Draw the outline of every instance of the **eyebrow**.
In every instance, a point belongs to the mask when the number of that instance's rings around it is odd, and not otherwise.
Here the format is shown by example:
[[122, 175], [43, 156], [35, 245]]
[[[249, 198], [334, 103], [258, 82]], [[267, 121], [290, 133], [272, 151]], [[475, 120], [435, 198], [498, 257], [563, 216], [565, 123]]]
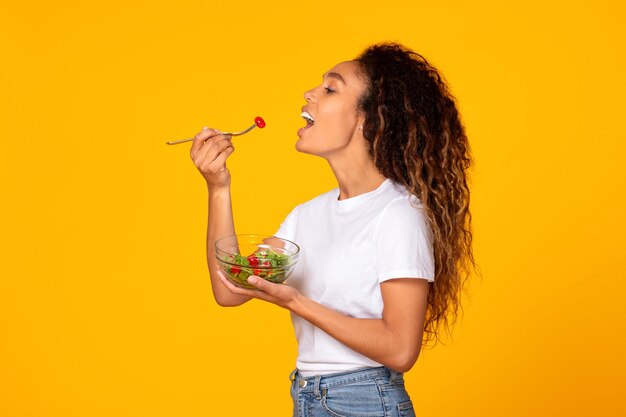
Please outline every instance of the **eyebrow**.
[[346, 84], [346, 82], [344, 78], [338, 73], [332, 72], [330, 72], [323, 75], [323, 78], [327, 76], [330, 77], [335, 78]]

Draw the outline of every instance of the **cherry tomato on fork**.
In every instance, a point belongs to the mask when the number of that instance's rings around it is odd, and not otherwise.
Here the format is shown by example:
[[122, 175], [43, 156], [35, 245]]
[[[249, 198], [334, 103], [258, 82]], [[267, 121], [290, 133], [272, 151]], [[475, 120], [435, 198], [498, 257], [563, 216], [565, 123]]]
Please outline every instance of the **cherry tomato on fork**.
[[264, 128], [266, 125], [265, 121], [260, 117], [256, 117], [255, 120], [255, 124], [260, 128]]

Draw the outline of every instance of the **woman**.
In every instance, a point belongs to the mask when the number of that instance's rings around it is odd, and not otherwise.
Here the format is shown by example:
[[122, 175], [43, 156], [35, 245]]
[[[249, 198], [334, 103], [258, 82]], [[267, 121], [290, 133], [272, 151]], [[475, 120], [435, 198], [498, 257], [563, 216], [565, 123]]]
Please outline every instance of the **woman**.
[[326, 158], [337, 180], [338, 187], [292, 209], [275, 235], [298, 243], [302, 248], [301, 258], [287, 284], [275, 284], [253, 276], [247, 279], [257, 290], [237, 288], [224, 278], [214, 260], [214, 240], [235, 233], [230, 196], [230, 174], [224, 163], [234, 150], [230, 137], [208, 127], [196, 135], [191, 150], [191, 158], [207, 182], [209, 193], [209, 217], [207, 237], [207, 258], [214, 297], [220, 306], [236, 306], [255, 298], [289, 309], [298, 341], [297, 368], [290, 374], [294, 416], [385, 416], [414, 415], [412, 403], [404, 387], [403, 374], [412, 368], [423, 345], [437, 335], [438, 324], [447, 323], [448, 312], [456, 314], [461, 290], [469, 274], [470, 263], [475, 266], [471, 246], [471, 220], [466, 170], [471, 166], [469, 145], [453, 99], [439, 73], [420, 55], [397, 43], [373, 44], [353, 60], [341, 62], [324, 74], [322, 83], [304, 94], [306, 105], [301, 109], [308, 125], [298, 131], [297, 151]]

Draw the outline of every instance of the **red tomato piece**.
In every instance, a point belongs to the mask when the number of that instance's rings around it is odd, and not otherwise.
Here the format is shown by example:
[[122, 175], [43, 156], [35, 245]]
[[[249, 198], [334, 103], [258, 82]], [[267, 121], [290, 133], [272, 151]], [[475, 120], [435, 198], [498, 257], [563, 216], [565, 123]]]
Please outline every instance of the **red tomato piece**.
[[256, 117], [255, 120], [255, 124], [260, 128], [264, 128], [266, 125], [265, 121], [260, 117]]
[[252, 255], [248, 257], [248, 261], [250, 265], [251, 266], [257, 266], [259, 265], [259, 261], [257, 257], [253, 255]]

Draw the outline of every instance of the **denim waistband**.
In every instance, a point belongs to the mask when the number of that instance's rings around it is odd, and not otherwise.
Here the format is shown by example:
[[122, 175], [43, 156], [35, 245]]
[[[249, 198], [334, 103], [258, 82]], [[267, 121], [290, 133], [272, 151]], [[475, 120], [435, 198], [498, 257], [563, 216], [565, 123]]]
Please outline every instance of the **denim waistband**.
[[295, 381], [302, 391], [313, 391], [317, 392], [321, 389], [329, 388], [346, 384], [379, 377], [388, 377], [391, 383], [396, 380], [402, 378], [403, 374], [384, 366], [378, 367], [371, 367], [345, 372], [323, 375], [319, 375], [303, 378], [299, 373], [297, 368], [293, 370], [289, 376], [291, 381]]

